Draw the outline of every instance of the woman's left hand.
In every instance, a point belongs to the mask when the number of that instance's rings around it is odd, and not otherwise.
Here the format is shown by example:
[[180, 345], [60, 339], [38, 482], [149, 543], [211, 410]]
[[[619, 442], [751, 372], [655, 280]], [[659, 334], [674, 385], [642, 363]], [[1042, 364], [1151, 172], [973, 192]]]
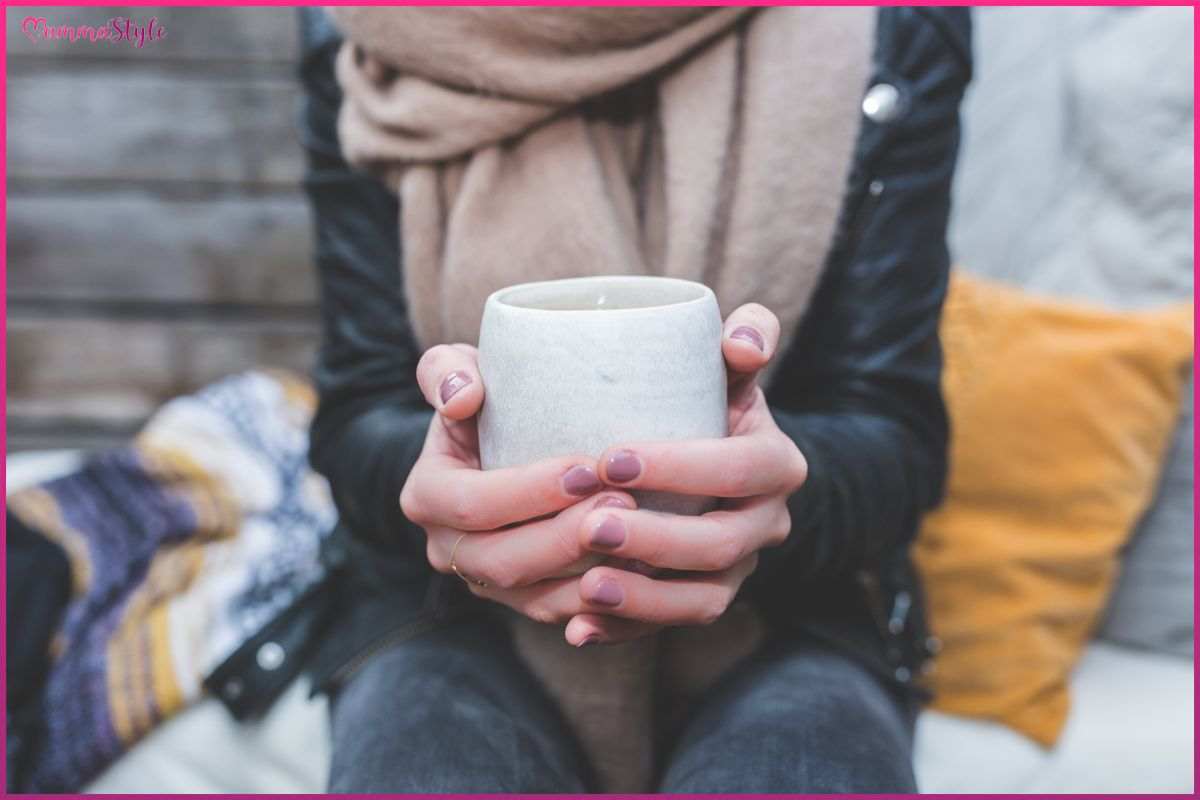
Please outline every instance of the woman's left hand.
[[729, 437], [721, 439], [628, 444], [610, 449], [600, 458], [601, 478], [610, 485], [633, 490], [654, 490], [722, 498], [719, 509], [696, 517], [614, 508], [597, 509], [584, 517], [581, 528], [582, 544], [592, 551], [644, 562], [654, 567], [681, 572], [655, 577], [605, 566], [594, 567], [582, 576], [579, 589], [582, 601], [604, 613], [584, 613], [571, 618], [564, 635], [574, 645], [585, 641], [614, 642], [636, 638], [662, 626], [710, 624], [723, 614], [757, 564], [759, 549], [782, 544], [791, 532], [787, 498], [804, 483], [808, 464], [793, 441], [777, 427], [756, 377], [775, 353], [780, 327], [775, 315], [757, 303], [737, 308], [725, 321], [722, 345], [729, 376]]
[[664, 626], [709, 624], [723, 614], [757, 564], [759, 549], [784, 543], [791, 529], [786, 499], [806, 480], [807, 463], [794, 442], [778, 428], [755, 378], [776, 351], [780, 323], [771, 311], [752, 303], [736, 309], [725, 321], [722, 346], [729, 374], [729, 437], [721, 439], [627, 444], [608, 450], [600, 460], [602, 480], [621, 489], [654, 490], [722, 498], [720, 509], [696, 517], [610, 507], [598, 508], [584, 516], [580, 529], [581, 545], [592, 552], [629, 559], [674, 572], [655, 576], [608, 566], [591, 567], [581, 578], [563, 582], [546, 600], [562, 604], [564, 616], [572, 612], [564, 634], [571, 644], [624, 641], [642, 636]]

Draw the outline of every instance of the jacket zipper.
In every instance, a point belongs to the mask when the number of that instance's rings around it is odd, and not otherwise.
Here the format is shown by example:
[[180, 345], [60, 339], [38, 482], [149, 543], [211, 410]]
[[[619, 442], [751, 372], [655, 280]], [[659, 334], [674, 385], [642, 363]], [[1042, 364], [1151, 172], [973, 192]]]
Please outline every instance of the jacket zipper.
[[884, 600], [878, 579], [872, 571], [864, 568], [859, 570], [856, 575], [859, 584], [863, 587], [871, 614], [879, 632], [886, 642], [889, 637], [889, 629]]

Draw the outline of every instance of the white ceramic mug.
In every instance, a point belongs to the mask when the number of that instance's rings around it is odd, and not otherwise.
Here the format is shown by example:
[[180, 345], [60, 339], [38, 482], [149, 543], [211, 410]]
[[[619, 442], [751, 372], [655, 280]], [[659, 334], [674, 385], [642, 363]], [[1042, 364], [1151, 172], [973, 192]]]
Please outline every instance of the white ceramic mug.
[[[722, 320], [714, 293], [702, 284], [678, 279], [646, 276], [602, 276], [521, 284], [497, 291], [487, 299], [479, 339], [479, 364], [486, 394], [479, 420], [479, 442], [483, 469], [527, 464], [548, 457], [580, 453], [596, 457], [611, 446], [639, 441], [717, 438], [727, 435], [726, 376], [721, 346]], [[641, 508], [696, 515], [712, 505], [709, 499], [654, 492], [633, 493]]]

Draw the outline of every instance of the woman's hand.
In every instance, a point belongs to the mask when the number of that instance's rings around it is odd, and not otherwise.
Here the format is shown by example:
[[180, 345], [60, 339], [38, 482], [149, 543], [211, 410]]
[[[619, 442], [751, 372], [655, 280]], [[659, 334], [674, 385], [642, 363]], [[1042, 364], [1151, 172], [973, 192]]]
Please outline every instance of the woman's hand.
[[723, 351], [729, 371], [729, 438], [628, 444], [610, 449], [601, 458], [601, 478], [608, 484], [636, 490], [655, 490], [724, 498], [719, 510], [693, 517], [611, 507], [597, 508], [584, 515], [578, 533], [581, 546], [596, 553], [625, 558], [684, 573], [654, 577], [606, 566], [592, 567], [579, 582], [580, 600], [595, 611], [576, 615], [569, 621], [564, 635], [571, 644], [625, 641], [645, 634], [662, 626], [708, 624], [722, 615], [756, 566], [759, 549], [784, 543], [791, 530], [787, 499], [807, 478], [807, 463], [793, 441], [777, 427], [755, 378], [775, 352], [779, 334], [778, 318], [762, 306], [751, 304], [737, 308], [724, 323]]
[[[418, 367], [418, 380], [428, 401], [437, 409], [421, 455], [401, 494], [405, 516], [426, 529], [428, 561], [441, 573], [459, 572], [474, 594], [508, 606], [539, 622], [566, 624], [565, 637], [572, 644], [626, 641], [669, 625], [708, 624], [722, 615], [756, 565], [758, 549], [783, 543], [791, 529], [786, 500], [806, 479], [806, 463], [793, 442], [776, 427], [755, 377], [775, 352], [780, 324], [769, 310], [753, 304], [737, 308], [726, 320], [722, 347], [729, 373], [729, 437], [723, 439], [641, 443], [612, 448], [601, 459], [599, 477], [585, 456], [550, 459], [524, 467], [480, 471], [475, 417], [484, 397], [474, 348], [464, 345], [438, 346], [427, 352]], [[694, 518], [639, 510], [623, 488], [667, 491], [724, 498], [721, 509]], [[565, 570], [590, 555], [606, 562], [579, 576], [560, 577]], [[678, 571], [654, 578], [638, 564]], [[601, 480], [620, 489], [602, 491]]]
[[579, 583], [578, 568], [573, 578], [553, 578], [590, 554], [576, 534], [586, 514], [597, 508], [636, 509], [634, 499], [620, 490], [604, 491], [593, 458], [586, 456], [552, 458], [522, 467], [480, 471], [476, 419], [484, 394], [475, 348], [465, 345], [444, 345], [427, 350], [417, 368], [418, 381], [427, 400], [436, 409], [421, 454], [401, 492], [400, 502], [404, 515], [427, 533], [427, 559], [439, 573], [457, 572], [474, 590], [541, 621], [552, 619], [544, 596]]

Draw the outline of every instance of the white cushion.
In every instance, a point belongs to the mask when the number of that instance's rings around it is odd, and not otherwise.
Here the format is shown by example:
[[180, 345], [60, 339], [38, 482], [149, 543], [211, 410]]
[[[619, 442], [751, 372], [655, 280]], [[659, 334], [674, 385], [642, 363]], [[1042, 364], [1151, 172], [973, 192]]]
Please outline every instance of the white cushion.
[[915, 762], [919, 788], [925, 792], [1165, 792], [1192, 793], [1194, 784], [1194, 661], [1134, 650], [1107, 643], [1092, 642], [1071, 679], [1071, 711], [1063, 734], [1054, 749], [1046, 750], [1001, 725], [927, 712], [918, 721]]
[[86, 793], [319, 793], [325, 791], [330, 757], [327, 704], [323, 696], [310, 699], [307, 679], [298, 680], [259, 721], [238, 723], [218, 700], [209, 697], [163, 723], [86, 787]]

